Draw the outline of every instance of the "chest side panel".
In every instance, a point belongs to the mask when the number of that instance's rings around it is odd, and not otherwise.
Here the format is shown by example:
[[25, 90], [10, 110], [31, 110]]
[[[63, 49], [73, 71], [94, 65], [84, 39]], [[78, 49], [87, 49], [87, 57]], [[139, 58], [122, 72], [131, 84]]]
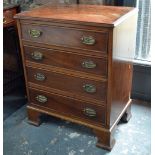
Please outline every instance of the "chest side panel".
[[132, 83], [132, 63], [134, 56], [136, 41], [136, 30], [137, 14], [135, 14], [128, 18], [123, 22], [119, 25], [114, 28], [113, 33], [113, 45], [111, 63], [111, 68], [110, 66], [111, 72], [111, 79], [110, 77], [111, 83], [111, 103], [110, 124], [111, 126], [118, 121], [118, 117], [119, 119], [122, 115], [127, 106], [129, 106], [130, 102], [130, 95]]

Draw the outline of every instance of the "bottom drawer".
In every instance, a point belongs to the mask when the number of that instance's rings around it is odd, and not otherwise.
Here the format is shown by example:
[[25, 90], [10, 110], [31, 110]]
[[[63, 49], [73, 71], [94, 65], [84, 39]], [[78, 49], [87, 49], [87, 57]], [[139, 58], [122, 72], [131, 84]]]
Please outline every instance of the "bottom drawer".
[[68, 116], [72, 118], [81, 118], [79, 119], [89, 122], [87, 123], [99, 124], [103, 126], [105, 123], [105, 111], [104, 107], [100, 106], [93, 105], [85, 102], [72, 99], [67, 97], [63, 97], [56, 94], [49, 93], [39, 90], [33, 89], [29, 89], [30, 96], [30, 100], [31, 104], [39, 105], [41, 109], [41, 107], [47, 108], [47, 110], [57, 112], [57, 114]]

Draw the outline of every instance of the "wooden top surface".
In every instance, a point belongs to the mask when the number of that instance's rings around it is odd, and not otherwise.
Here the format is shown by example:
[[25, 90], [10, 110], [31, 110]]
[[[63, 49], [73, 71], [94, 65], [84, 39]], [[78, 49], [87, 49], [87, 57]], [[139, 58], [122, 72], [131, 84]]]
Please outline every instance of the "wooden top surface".
[[15, 18], [26, 19], [40, 20], [47, 21], [51, 21], [69, 23], [69, 22], [76, 23], [76, 24], [79, 23], [83, 22], [89, 24], [87, 23], [92, 23], [98, 25], [110, 26], [111, 27], [115, 26], [118, 22], [123, 20], [128, 16], [129, 16], [137, 11], [137, 9], [130, 7], [119, 7], [113, 6], [93, 5], [62, 5], [56, 6], [48, 4], [34, 9], [30, 11], [25, 11], [16, 15]]

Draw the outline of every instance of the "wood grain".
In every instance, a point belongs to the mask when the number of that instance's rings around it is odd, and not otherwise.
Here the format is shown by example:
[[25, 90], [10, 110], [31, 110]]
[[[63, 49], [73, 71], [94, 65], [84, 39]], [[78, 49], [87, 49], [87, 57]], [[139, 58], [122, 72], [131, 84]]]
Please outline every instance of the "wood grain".
[[13, 17], [18, 13], [19, 13], [19, 5], [13, 5], [15, 6], [3, 8], [3, 27], [6, 28], [4, 27], [15, 26], [16, 28], [16, 21]]
[[[95, 58], [91, 56], [86, 56], [79, 53], [80, 54], [70, 53], [72, 52], [58, 50], [50, 49], [35, 47], [28, 46], [24, 46], [25, 54], [25, 56], [26, 60], [30, 61], [44, 65], [44, 64], [47, 65], [64, 68], [67, 69], [75, 70], [92, 74], [106, 77], [107, 75], [107, 62], [106, 58]], [[41, 53], [43, 55], [43, 59], [41, 60], [34, 60], [36, 59], [32, 58], [32, 54], [37, 51]], [[82, 63], [87, 62], [87, 61], [91, 61], [97, 66], [93, 68], [89, 68], [83, 67]]]
[[[107, 44], [108, 32], [101, 33], [88, 31], [86, 30], [84, 31], [76, 29], [71, 29], [59, 27], [50, 26], [38, 25], [34, 25], [30, 23], [28, 24], [22, 24], [22, 39], [31, 41], [36, 42], [53, 45], [60, 46], [71, 47], [75, 47], [75, 48], [99, 51], [105, 52], [106, 54], [107, 50]], [[85, 37], [83, 36], [87, 37], [91, 36], [92, 37], [95, 39], [95, 44], [91, 45], [87, 45], [83, 43], [82, 42], [82, 37]], [[30, 30], [36, 30], [41, 32], [41, 34], [39, 37], [35, 38], [31, 37], [29, 33]]]
[[[73, 94], [78, 94], [82, 96], [84, 96], [98, 100], [103, 101], [107, 100], [106, 99], [106, 82], [98, 82], [86, 79], [82, 79], [77, 77], [74, 77], [63, 74], [53, 72], [41, 69], [39, 69], [27, 67], [27, 72], [28, 82], [34, 83], [48, 87], [49, 87], [60, 90], [75, 93]], [[97, 90], [93, 93], [89, 93], [84, 90], [83, 86], [85, 85], [88, 84], [93, 85], [96, 89]], [[45, 76], [45, 80], [43, 81], [36, 80], [34, 76], [38, 73], [40, 73], [44, 75]]]
[[[111, 150], [115, 142], [113, 135], [116, 128], [117, 124], [121, 118], [128, 121], [131, 115], [131, 104], [130, 95], [132, 76], [132, 61], [135, 44], [136, 25], [137, 15], [137, 9], [128, 7], [97, 6], [95, 5], [68, 5], [54, 6], [47, 5], [30, 11], [24, 12], [15, 16], [19, 20], [18, 24], [24, 67], [27, 88], [27, 92], [29, 97], [28, 112], [29, 121], [35, 125], [40, 125], [40, 114], [46, 114], [74, 122], [85, 125], [92, 128], [98, 139], [97, 147], [98, 146], [108, 150]], [[95, 45], [84, 45], [80, 39], [83, 35], [87, 36], [91, 36], [96, 39]], [[97, 64], [93, 70], [87, 69], [81, 67], [81, 62], [88, 59], [91, 60]], [[42, 53], [44, 57], [40, 62], [32, 59], [31, 55], [35, 50]], [[37, 38], [29, 37], [28, 30], [35, 29], [41, 31], [41, 35]], [[82, 85], [91, 84], [90, 90], [94, 93], [86, 92]], [[96, 115], [96, 118], [86, 116], [82, 111], [87, 108], [86, 112], [93, 116]], [[36, 79], [37, 72], [40, 78], [45, 80], [40, 80]], [[41, 98], [37, 95], [43, 95]]]
[[67, 23], [72, 23], [77, 24], [77, 23], [81, 24], [85, 24], [85, 23], [93, 25], [100, 25], [109, 27], [113, 27], [116, 21], [117, 21], [122, 17], [133, 11], [134, 13], [136, 10], [136, 9], [129, 7], [117, 7], [113, 6], [85, 5], [50, 5], [48, 4], [35, 9], [32, 10], [34, 11], [27, 11], [16, 15], [16, 18], [25, 19], [29, 19], [47, 21], [51, 21]]
[[[64, 97], [57, 95], [53, 95], [49, 93], [42, 91], [37, 90], [29, 89], [30, 92], [30, 96], [31, 104], [36, 104], [42, 107], [44, 107], [51, 110], [55, 111], [60, 114], [63, 114], [70, 117], [74, 118], [81, 118], [81, 120], [85, 120], [93, 124], [93, 123], [98, 124], [101, 126], [105, 125], [105, 114], [104, 107], [97, 106], [83, 102], [75, 101], [77, 100], [66, 98], [68, 97]], [[96, 116], [94, 117], [92, 117], [85, 115], [84, 110], [86, 108], [90, 108], [96, 111]], [[43, 95], [47, 97], [47, 102], [45, 103], [41, 103], [36, 100], [37, 95]]]

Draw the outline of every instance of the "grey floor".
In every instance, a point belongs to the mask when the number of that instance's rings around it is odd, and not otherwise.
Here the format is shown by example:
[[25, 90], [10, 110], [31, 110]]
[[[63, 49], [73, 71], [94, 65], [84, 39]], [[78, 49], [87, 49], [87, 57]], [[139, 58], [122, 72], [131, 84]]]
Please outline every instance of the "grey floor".
[[130, 121], [126, 124], [120, 123], [115, 133], [116, 143], [112, 151], [110, 152], [101, 149], [96, 147], [95, 144], [97, 139], [90, 129], [86, 127], [65, 121], [52, 117], [47, 117], [44, 122], [40, 127], [36, 127], [27, 123], [26, 110], [26, 105], [16, 108], [15, 112], [10, 110], [6, 110], [6, 108], [13, 108], [8, 106], [4, 106], [5, 119], [4, 120], [4, 155], [150, 155], [151, 144], [150, 139], [150, 129], [151, 123], [150, 118], [151, 112], [149, 103], [139, 103], [136, 101], [134, 101], [132, 107], [132, 117]]
[[3, 100], [3, 120], [7, 119], [11, 114], [17, 111], [17, 109], [21, 108], [25, 103], [26, 105], [26, 102], [25, 91], [23, 87], [20, 87], [16, 89], [11, 91], [4, 95]]

